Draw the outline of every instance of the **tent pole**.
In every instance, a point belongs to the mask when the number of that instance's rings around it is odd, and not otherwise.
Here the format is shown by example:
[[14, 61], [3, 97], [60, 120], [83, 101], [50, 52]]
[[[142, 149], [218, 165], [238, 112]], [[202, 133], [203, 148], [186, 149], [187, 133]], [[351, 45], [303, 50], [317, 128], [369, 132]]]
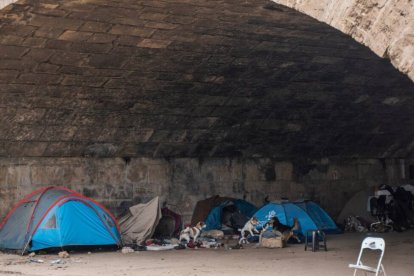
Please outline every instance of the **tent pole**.
[[[36, 210], [41, 199], [46, 192], [47, 191], [54, 188], [55, 187], [51, 186], [44, 189], [40, 194], [33, 209], [27, 228], [25, 236], [25, 240], [27, 237], [27, 236], [30, 232], [31, 225], [33, 221], [35, 213]], [[24, 248], [22, 252], [22, 256], [23, 256], [31, 240], [32, 236], [32, 234], [30, 234], [30, 236], [26, 243]]]

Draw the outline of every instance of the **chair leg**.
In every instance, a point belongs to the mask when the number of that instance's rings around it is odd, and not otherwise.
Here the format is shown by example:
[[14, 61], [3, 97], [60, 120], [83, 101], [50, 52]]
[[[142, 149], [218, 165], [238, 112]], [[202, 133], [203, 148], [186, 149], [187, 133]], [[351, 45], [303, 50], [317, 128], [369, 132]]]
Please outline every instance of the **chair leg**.
[[304, 250], [307, 251], [308, 238], [307, 235], [308, 235], [306, 232], [305, 237], [305, 245]]
[[326, 238], [326, 236], [324, 232], [321, 232], [321, 236], [323, 244], [324, 250], [327, 251]]
[[312, 252], [315, 252], [317, 250], [316, 245], [316, 241], [317, 235], [315, 231], [313, 231], [312, 234]]
[[386, 276], [386, 273], [383, 265], [381, 263], [381, 270], [383, 275]]

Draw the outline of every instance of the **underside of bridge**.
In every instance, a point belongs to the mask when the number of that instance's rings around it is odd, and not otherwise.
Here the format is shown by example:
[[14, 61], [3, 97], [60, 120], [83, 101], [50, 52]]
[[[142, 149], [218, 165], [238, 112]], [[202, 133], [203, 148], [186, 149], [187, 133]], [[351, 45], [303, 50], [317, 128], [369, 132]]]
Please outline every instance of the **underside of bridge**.
[[276, 199], [281, 197], [315, 199], [335, 215], [354, 192], [383, 183], [398, 184], [410, 181], [411, 159], [414, 153], [414, 86], [412, 80], [395, 69], [388, 60], [380, 58], [348, 36], [303, 14], [266, 0], [185, 1], [181, 0], [146, 1], [126, 0], [119, 1], [101, 0], [59, 1], [40, 0], [36, 1], [20, 1], [0, 11], [0, 218], [4, 215], [11, 204], [36, 187], [47, 185], [64, 185], [98, 199], [118, 214], [128, 205], [159, 195], [168, 202], [178, 206], [185, 215], [189, 215], [197, 200], [216, 194], [246, 198], [259, 205], [265, 197]]

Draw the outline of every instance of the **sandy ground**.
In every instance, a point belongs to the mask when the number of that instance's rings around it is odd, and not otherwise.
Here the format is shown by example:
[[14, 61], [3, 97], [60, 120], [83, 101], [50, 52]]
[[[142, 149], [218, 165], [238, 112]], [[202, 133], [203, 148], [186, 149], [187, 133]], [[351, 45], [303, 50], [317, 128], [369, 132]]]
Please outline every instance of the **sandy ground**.
[[[34, 263], [30, 261], [28, 256], [20, 256], [0, 253], [0, 275], [51, 275], [55, 276], [124, 275], [247, 275], [252, 276], [261, 275], [287, 275], [291, 276], [302, 275], [334, 276], [345, 275], [352, 275], [352, 270], [347, 267], [349, 263], [355, 263], [361, 242], [366, 234], [345, 234], [328, 236], [328, 252], [321, 251], [317, 252], [304, 251], [304, 244], [294, 244], [282, 249], [270, 249], [253, 247], [237, 250], [216, 249], [180, 250], [175, 250], [160, 252], [137, 252], [124, 254], [120, 252], [72, 253], [69, 259], [65, 259], [66, 264], [51, 264], [50, 261], [57, 259], [57, 255], [39, 255], [34, 258], [44, 259], [44, 263]], [[397, 276], [414, 275], [414, 231], [409, 231], [402, 233], [389, 233], [381, 235], [386, 239], [386, 252], [383, 262], [388, 276]], [[373, 260], [375, 256], [369, 254], [369, 259]]]

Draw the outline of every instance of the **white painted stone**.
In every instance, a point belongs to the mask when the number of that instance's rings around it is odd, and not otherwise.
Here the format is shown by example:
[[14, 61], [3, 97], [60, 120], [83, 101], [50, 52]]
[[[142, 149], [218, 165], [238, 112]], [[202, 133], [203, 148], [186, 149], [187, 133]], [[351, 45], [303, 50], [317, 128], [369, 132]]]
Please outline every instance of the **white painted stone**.
[[17, 0], [0, 0], [0, 9], [2, 9], [6, 6], [15, 2], [17, 2]]

